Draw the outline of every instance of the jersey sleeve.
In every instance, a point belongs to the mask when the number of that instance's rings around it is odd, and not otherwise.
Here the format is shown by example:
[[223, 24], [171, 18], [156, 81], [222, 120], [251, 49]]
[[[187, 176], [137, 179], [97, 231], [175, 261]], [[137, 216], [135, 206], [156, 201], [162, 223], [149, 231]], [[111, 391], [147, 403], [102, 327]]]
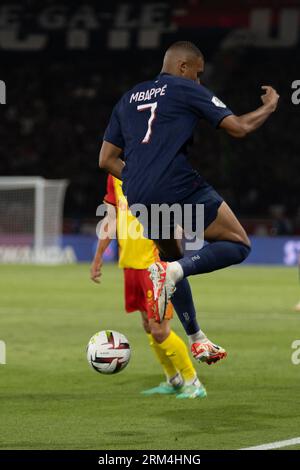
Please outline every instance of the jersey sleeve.
[[103, 139], [106, 141], [111, 143], [122, 149], [124, 148], [124, 139], [122, 133], [120, 119], [120, 103], [118, 103], [114, 108], [111, 115], [109, 123], [105, 131]]
[[222, 120], [226, 117], [234, 113], [218, 98], [212, 92], [202, 85], [198, 84], [195, 82], [187, 80], [187, 83], [182, 86], [186, 102], [189, 108], [198, 114], [199, 118], [203, 118], [215, 127], [217, 128]]
[[114, 186], [113, 179], [112, 175], [109, 174], [107, 179], [106, 192], [105, 196], [104, 197], [104, 202], [116, 206], [116, 199]]

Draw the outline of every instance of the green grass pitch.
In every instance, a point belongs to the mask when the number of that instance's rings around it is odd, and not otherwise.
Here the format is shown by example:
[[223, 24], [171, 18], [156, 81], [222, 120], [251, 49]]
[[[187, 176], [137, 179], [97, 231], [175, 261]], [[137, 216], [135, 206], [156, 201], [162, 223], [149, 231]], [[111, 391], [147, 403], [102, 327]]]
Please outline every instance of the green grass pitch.
[[[208, 399], [176, 400], [174, 396], [160, 397], [143, 397], [139, 391], [157, 384], [162, 380], [162, 375], [141, 328], [139, 314], [124, 315], [122, 272], [114, 265], [104, 265], [102, 284], [98, 286], [89, 281], [89, 265], [75, 265], [58, 267], [0, 266], [0, 338], [7, 344], [7, 365], [0, 365], [0, 408], [1, 424], [0, 449], [9, 449], [236, 449], [300, 436], [300, 366], [291, 364], [292, 342], [300, 337], [300, 315], [290, 310], [300, 295], [296, 269], [288, 268], [238, 267], [191, 279], [199, 319], [204, 330], [212, 340], [224, 346], [228, 352], [228, 358], [215, 366], [196, 365], [200, 377], [207, 387]], [[128, 337], [134, 352], [128, 368], [116, 376], [105, 376], [98, 374], [88, 365], [85, 354], [86, 344], [92, 335], [101, 329], [117, 329]], [[176, 318], [173, 322], [174, 329], [184, 338], [184, 332]]]

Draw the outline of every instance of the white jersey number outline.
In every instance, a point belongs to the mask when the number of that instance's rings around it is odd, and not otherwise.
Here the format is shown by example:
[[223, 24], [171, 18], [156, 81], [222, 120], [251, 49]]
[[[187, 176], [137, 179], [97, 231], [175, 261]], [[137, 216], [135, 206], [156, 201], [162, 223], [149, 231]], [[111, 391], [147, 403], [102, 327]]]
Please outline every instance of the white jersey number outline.
[[152, 124], [155, 118], [155, 113], [157, 106], [157, 102], [152, 103], [146, 104], [145, 104], [137, 106], [137, 110], [139, 111], [143, 111], [149, 109], [151, 110], [151, 114], [148, 121], [148, 128], [146, 133], [142, 141], [142, 143], [149, 143], [151, 137], [152, 131]]

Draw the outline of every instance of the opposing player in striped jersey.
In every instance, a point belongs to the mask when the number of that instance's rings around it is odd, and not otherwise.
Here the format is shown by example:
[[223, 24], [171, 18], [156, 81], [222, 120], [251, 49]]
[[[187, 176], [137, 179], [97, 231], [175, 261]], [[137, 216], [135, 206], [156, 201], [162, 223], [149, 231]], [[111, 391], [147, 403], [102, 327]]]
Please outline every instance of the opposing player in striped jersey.
[[[164, 319], [161, 323], [154, 300], [153, 288], [147, 269], [152, 263], [159, 260], [157, 248], [153, 242], [143, 237], [141, 225], [132, 215], [128, 209], [127, 201], [122, 191], [122, 182], [108, 175], [107, 188], [105, 200], [108, 209], [108, 213], [102, 224], [105, 234], [100, 238], [91, 268], [91, 280], [98, 282], [101, 275], [103, 253], [111, 241], [117, 227], [119, 250], [119, 267], [124, 269], [125, 297], [125, 308], [127, 312], [140, 311], [144, 329], [147, 334], [151, 346], [164, 371], [166, 378], [159, 386], [142, 392], [147, 395], [158, 394], [176, 394], [178, 398], [187, 398], [206, 397], [206, 392], [199, 380], [188, 353], [187, 347], [180, 337], [169, 327], [173, 312], [172, 305], [168, 306]], [[133, 239], [130, 230], [133, 226], [136, 233], [141, 235], [138, 239]]]

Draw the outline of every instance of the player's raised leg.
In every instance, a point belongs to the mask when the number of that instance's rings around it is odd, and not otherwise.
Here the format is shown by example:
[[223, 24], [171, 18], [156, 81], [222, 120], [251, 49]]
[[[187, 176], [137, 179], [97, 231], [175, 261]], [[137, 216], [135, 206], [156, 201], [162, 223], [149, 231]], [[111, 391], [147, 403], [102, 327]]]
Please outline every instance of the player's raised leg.
[[187, 255], [176, 263], [170, 263], [170, 272], [173, 272], [172, 278], [176, 283], [183, 278], [193, 275], [212, 272], [235, 264], [238, 264], [245, 260], [251, 251], [250, 242], [243, 228], [227, 204], [223, 201], [218, 210], [217, 217], [206, 229], [204, 233], [204, 239], [210, 242], [200, 250], [198, 255]]
[[[223, 201], [218, 209], [216, 218], [206, 229], [204, 233], [204, 238], [211, 242], [199, 250], [199, 254], [187, 255], [177, 261], [156, 263], [149, 268], [155, 291], [160, 301], [159, 307], [163, 306], [165, 301], [171, 298], [176, 289], [176, 285], [188, 276], [193, 275], [211, 272], [231, 265], [240, 263], [247, 257], [250, 252], [250, 242], [243, 228], [227, 204]], [[195, 358], [210, 364], [218, 361], [226, 356], [226, 351], [221, 347], [213, 343], [203, 334], [195, 340], [192, 346], [192, 352]], [[156, 243], [165, 254], [168, 250], [168, 246], [170, 246], [170, 255], [173, 251], [174, 245], [174, 241], [170, 240], [161, 240]]]

